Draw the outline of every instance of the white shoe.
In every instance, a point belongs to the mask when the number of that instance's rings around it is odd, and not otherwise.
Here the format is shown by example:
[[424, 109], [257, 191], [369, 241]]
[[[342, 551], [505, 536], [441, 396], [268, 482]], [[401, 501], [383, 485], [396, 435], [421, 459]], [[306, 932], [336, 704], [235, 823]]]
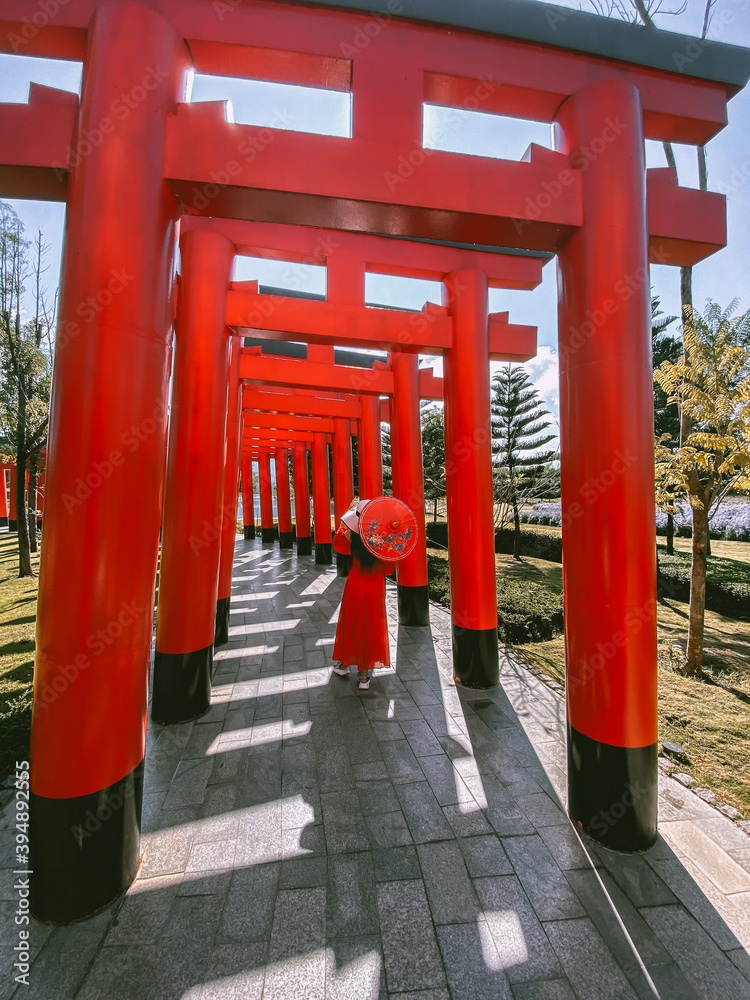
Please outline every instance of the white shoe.
[[358, 686], [359, 690], [369, 690], [370, 682], [369, 677], [368, 679], [360, 680]]
[[340, 676], [349, 676], [349, 669], [340, 665], [333, 667], [333, 672]]

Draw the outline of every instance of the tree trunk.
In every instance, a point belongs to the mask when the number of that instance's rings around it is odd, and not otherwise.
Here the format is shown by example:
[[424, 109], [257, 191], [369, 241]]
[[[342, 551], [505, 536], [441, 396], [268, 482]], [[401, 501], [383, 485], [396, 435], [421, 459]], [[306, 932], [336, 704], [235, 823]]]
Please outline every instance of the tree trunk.
[[519, 562], [521, 558], [520, 552], [521, 542], [521, 533], [519, 512], [517, 504], [513, 503], [514, 519], [514, 535], [513, 558]]
[[438, 514], [438, 500], [436, 496], [433, 501], [433, 523], [436, 523]]
[[706, 554], [706, 546], [708, 535], [708, 520], [706, 510], [693, 508], [692, 557], [688, 638], [685, 671], [690, 676], [701, 676], [704, 640], [705, 599], [707, 563]]
[[708, 530], [706, 540], [706, 554], [707, 558], [711, 556], [712, 552], [711, 551], [711, 543], [710, 530]]
[[674, 554], [674, 518], [671, 513], [667, 515], [666, 538], [666, 552], [670, 555]]
[[38, 477], [37, 464], [37, 455], [31, 455], [28, 491], [28, 502], [27, 513], [29, 540], [29, 549], [30, 553], [38, 553], [37, 531], [36, 522], [37, 518], [36, 509], [36, 493]]

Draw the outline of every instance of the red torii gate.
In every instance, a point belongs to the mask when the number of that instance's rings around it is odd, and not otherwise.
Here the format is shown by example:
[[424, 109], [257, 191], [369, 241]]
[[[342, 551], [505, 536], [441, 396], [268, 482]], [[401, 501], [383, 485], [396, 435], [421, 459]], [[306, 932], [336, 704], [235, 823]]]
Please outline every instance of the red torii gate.
[[[204, 0], [162, 0], [159, 13], [135, 3], [70, 0], [50, 23], [29, 23], [24, 0], [4, 0], [0, 44], [5, 51], [84, 60], [83, 100], [34, 86], [28, 106], [0, 108], [4, 145], [0, 175], [1, 195], [67, 200], [66, 241], [47, 472], [45, 550], [40, 586], [32, 750], [33, 913], [62, 922], [91, 914], [118, 896], [134, 876], [137, 860], [152, 603], [164, 477], [175, 226], [181, 212], [515, 247], [556, 252], [560, 258], [562, 506], [572, 514], [564, 529], [570, 816], [607, 846], [633, 851], [651, 845], [656, 833], [655, 579], [648, 261], [691, 265], [725, 243], [725, 210], [720, 195], [677, 188], [672, 173], [645, 171], [643, 137], [704, 144], [725, 125], [727, 100], [748, 81], [748, 53], [730, 46], [702, 41], [700, 60], [680, 56], [694, 40], [599, 20], [571, 11], [517, 3], [506, 23], [506, 6], [465, 2], [449, 13], [421, 0], [367, 47], [341, 46], [367, 25], [367, 0], [331, 0], [325, 7], [259, 0], [241, 5], [222, 23]], [[343, 138], [258, 129], [226, 122], [220, 106], [183, 104], [186, 73], [192, 68], [353, 91], [353, 137]], [[557, 152], [537, 149], [519, 164], [421, 149], [421, 104], [426, 101], [557, 122]], [[487, 314], [486, 281], [479, 272], [462, 270], [446, 282], [456, 327], [475, 336]], [[581, 489], [621, 452], [634, 460], [593, 508], [580, 504]], [[77, 480], [105, 460], [113, 471], [81, 507], [65, 508]], [[476, 371], [488, 348], [486, 322], [481, 343], [466, 343], [466, 361]], [[113, 815], [94, 832], [85, 829], [86, 815], [105, 806]], [[114, 120], [111, 94], [133, 95], [128, 115]], [[600, 815], [614, 801], [623, 804], [623, 817], [601, 829]], [[143, 432], [134, 452], [124, 442], [133, 427]], [[446, 392], [456, 367], [446, 364]]]

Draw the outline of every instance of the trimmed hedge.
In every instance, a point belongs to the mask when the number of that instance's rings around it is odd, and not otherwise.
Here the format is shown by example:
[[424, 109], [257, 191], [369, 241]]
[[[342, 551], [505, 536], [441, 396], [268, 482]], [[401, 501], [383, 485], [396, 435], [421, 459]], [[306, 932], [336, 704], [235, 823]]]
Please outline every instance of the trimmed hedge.
[[[710, 559], [709, 561], [709, 574], [706, 581], [706, 608], [717, 613], [737, 619], [750, 620], [750, 584], [742, 582], [718, 581], [710, 578]], [[658, 558], [658, 568], [657, 585], [659, 597], [689, 603], [690, 597], [690, 564], [677, 554], [670, 556], [660, 551]]]
[[[522, 528], [521, 533], [522, 540], [521, 549], [521, 555], [559, 563], [562, 563], [562, 540], [560, 536]], [[496, 531], [495, 536], [495, 552], [502, 554], [513, 554], [514, 532], [512, 528], [504, 528]], [[429, 540], [437, 543], [442, 546], [447, 547], [448, 541], [446, 523], [435, 523], [431, 522], [426, 525], [426, 533]]]
[[[498, 633], [501, 641], [508, 644], [545, 641], [563, 633], [563, 598], [540, 584], [528, 581], [512, 581], [502, 584], [498, 593]], [[447, 607], [450, 603], [449, 572], [447, 559], [428, 555], [428, 581], [430, 598]]]

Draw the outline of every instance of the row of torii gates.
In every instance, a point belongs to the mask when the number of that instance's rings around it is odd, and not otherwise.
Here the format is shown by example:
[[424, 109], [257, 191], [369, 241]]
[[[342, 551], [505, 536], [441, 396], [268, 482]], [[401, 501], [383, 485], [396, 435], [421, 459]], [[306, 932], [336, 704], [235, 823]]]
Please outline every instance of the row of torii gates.
[[[385, 398], [391, 407], [394, 488], [424, 521], [418, 415], [420, 397], [444, 399], [454, 669], [461, 683], [486, 688], [498, 682], [488, 369], [491, 356], [521, 360], [535, 354], [535, 331], [488, 314], [488, 287], [534, 288], [545, 256], [558, 254], [562, 483], [570, 817], [601, 844], [623, 851], [643, 850], [655, 840], [657, 789], [655, 552], [649, 262], [694, 265], [727, 241], [723, 197], [678, 186], [672, 169], [645, 170], [644, 138], [702, 145], [725, 125], [727, 100], [747, 83], [748, 51], [659, 32], [523, 0], [498, 3], [409, 0], [392, 13], [373, 15], [367, 0], [328, 0], [327, 4], [242, 0], [220, 17], [209, 0], [161, 0], [158, 11], [135, 3], [74, 0], [30, 17], [24, 0], [3, 0], [0, 44], [4, 52], [83, 60], [82, 97], [32, 85], [28, 105], [1, 107], [0, 196], [66, 200], [67, 218], [48, 455], [31, 749], [33, 910], [40, 919], [65, 922], [95, 913], [126, 889], [137, 869], [154, 591], [162, 525], [153, 711], [164, 723], [194, 716], [208, 704], [214, 634], [227, 634], [239, 469], [257, 458], [264, 497], [271, 453], [277, 459], [281, 544], [289, 545], [287, 451], [293, 452], [296, 488], [304, 499], [303, 450], [312, 445], [317, 558], [328, 559], [327, 440], [332, 434], [336, 514], [351, 498], [351, 428], [357, 429], [361, 496], [379, 492], [378, 430]], [[352, 137], [340, 138], [233, 124], [223, 103], [185, 104], [185, 83], [191, 70], [352, 91]], [[519, 163], [422, 149], [421, 116], [424, 101], [555, 123], [556, 149], [533, 146]], [[326, 301], [264, 295], [253, 283], [230, 281], [236, 253], [327, 266]], [[444, 302], [416, 314], [364, 307], [364, 275], [373, 272], [441, 280]], [[409, 624], [426, 622], [424, 546], [399, 575], [400, 614]], [[333, 345], [386, 349], [390, 360], [369, 370], [333, 363]], [[242, 336], [309, 344], [304, 359], [276, 357], [240, 343]], [[418, 353], [444, 355], [444, 380], [418, 370]], [[304, 500], [297, 508], [297, 547], [303, 555], [310, 536]], [[586, 485], [605, 474], [610, 486], [587, 502]]]

